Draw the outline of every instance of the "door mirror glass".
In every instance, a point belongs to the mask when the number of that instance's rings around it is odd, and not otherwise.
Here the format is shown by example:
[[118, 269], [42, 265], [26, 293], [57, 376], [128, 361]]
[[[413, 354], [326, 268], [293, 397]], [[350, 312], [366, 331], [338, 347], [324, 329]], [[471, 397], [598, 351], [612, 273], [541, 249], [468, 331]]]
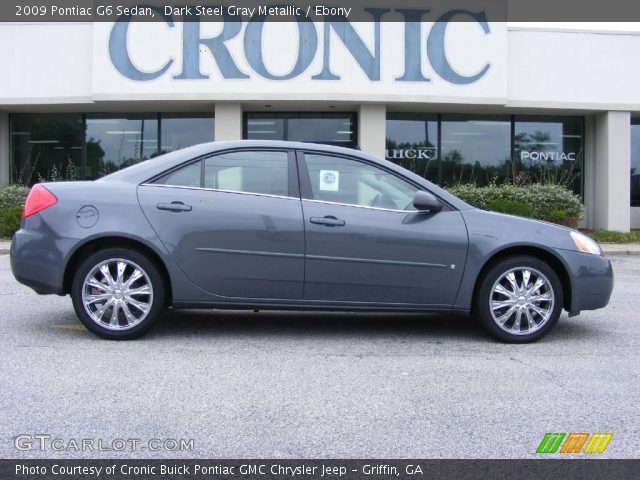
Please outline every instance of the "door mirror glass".
[[441, 210], [443, 206], [441, 202], [432, 194], [428, 192], [424, 191], [417, 191], [414, 197], [413, 204], [415, 208], [419, 211], [427, 211], [436, 212]]

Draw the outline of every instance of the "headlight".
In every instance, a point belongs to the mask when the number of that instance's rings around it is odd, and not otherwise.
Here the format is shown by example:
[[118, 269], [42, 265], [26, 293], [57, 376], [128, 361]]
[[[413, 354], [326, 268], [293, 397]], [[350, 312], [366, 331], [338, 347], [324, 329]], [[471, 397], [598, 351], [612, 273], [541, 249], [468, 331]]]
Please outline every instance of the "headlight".
[[598, 244], [594, 240], [587, 236], [576, 231], [572, 231], [570, 234], [573, 241], [577, 249], [582, 252], [587, 253], [598, 255], [602, 255], [602, 252]]

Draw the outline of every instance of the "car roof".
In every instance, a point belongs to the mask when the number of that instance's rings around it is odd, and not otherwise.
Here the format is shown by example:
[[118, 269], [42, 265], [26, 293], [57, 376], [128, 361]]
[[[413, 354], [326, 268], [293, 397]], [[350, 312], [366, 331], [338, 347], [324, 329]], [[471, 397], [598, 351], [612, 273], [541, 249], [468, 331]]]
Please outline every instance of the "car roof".
[[155, 175], [189, 160], [221, 151], [244, 148], [299, 149], [314, 150], [352, 155], [359, 152], [353, 149], [320, 144], [284, 141], [262, 140], [239, 140], [235, 141], [218, 141], [199, 144], [170, 152], [137, 164], [118, 171], [104, 177], [100, 180], [137, 181], [143, 181]]
[[123, 169], [101, 178], [96, 181], [116, 181], [139, 184], [165, 171], [190, 160], [228, 150], [241, 149], [280, 149], [314, 151], [350, 156], [366, 160], [396, 172], [400, 175], [408, 178], [424, 187], [458, 209], [468, 209], [472, 207], [443, 189], [423, 178], [393, 163], [355, 149], [323, 144], [286, 141], [264, 140], [237, 140], [235, 141], [218, 141], [205, 143], [192, 146], [164, 154], [154, 158]]

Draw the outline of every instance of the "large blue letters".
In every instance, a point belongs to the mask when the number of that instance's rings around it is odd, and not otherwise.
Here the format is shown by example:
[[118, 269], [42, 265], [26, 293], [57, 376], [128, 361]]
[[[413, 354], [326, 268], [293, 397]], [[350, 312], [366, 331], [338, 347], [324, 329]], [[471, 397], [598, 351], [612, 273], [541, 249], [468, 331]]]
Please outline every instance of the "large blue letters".
[[[172, 77], [178, 80], [193, 80], [208, 79], [209, 75], [203, 74], [200, 69], [200, 45], [206, 46], [210, 51], [224, 79], [248, 79], [250, 75], [240, 70], [226, 44], [242, 32], [242, 22], [232, 19], [228, 13], [223, 13], [224, 22], [221, 31], [216, 37], [201, 38], [199, 18], [192, 18], [182, 24], [182, 71]], [[381, 69], [381, 17], [391, 9], [371, 8], [364, 10], [371, 14], [374, 27], [374, 43], [372, 52], [351, 23], [337, 17], [326, 18], [322, 29], [322, 70], [310, 78], [314, 80], [340, 80], [340, 75], [331, 71], [332, 33], [339, 39], [370, 81], [380, 81]], [[263, 32], [266, 15], [253, 17], [247, 24], [244, 33], [244, 54], [249, 65], [259, 76], [272, 80], [288, 80], [299, 76], [309, 68], [316, 56], [319, 42], [315, 24], [305, 16], [296, 17], [298, 48], [296, 61], [290, 72], [278, 75], [272, 73], [265, 63], [263, 47]], [[462, 75], [454, 69], [447, 56], [445, 37], [447, 26], [455, 16], [469, 16], [480, 26], [485, 35], [491, 33], [485, 13], [462, 10], [451, 10], [438, 18], [431, 29], [426, 42], [426, 55], [434, 72], [446, 82], [461, 85], [474, 83], [484, 76], [492, 65], [488, 62], [474, 75]], [[404, 82], [432, 82], [423, 73], [423, 45], [421, 39], [422, 17], [430, 11], [423, 9], [397, 9], [404, 18], [404, 73], [395, 81]], [[109, 40], [109, 54], [113, 65], [123, 76], [136, 81], [150, 81], [162, 76], [175, 61], [171, 58], [158, 70], [149, 72], [140, 69], [132, 62], [127, 46], [131, 15], [120, 17], [111, 30]], [[156, 7], [150, 7], [160, 15], [169, 28], [175, 27], [172, 18]]]
[[[127, 41], [128, 31], [131, 15], [122, 15], [114, 25], [110, 34], [109, 43], [109, 52], [112, 63], [121, 74], [130, 79], [140, 81], [148, 81], [157, 78], [166, 72], [173, 63], [173, 59], [168, 60], [163, 67], [154, 72], [147, 72], [139, 70], [132, 62], [127, 48]], [[174, 24], [170, 17], [166, 17], [161, 9], [156, 7], [151, 6], [152, 9], [162, 16], [169, 27], [173, 28]]]
[[455, 15], [468, 15], [477, 21], [482, 28], [485, 34], [491, 33], [487, 21], [486, 16], [483, 12], [475, 13], [464, 10], [452, 10], [439, 17], [432, 29], [427, 40], [427, 52], [430, 63], [434, 70], [440, 77], [449, 82], [460, 85], [474, 83], [486, 74], [490, 67], [490, 63], [486, 63], [482, 69], [474, 75], [466, 76], [460, 74], [453, 69], [446, 55], [445, 42], [445, 36], [447, 25]]

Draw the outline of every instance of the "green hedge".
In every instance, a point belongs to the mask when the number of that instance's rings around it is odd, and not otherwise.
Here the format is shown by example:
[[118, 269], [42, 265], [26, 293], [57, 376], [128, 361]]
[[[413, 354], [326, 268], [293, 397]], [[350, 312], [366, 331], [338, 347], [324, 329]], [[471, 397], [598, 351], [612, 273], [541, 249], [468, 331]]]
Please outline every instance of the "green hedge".
[[23, 206], [30, 189], [28, 187], [21, 185], [0, 186], [0, 210], [10, 207], [21, 207]]
[[0, 187], [0, 237], [11, 237], [16, 230], [20, 228], [21, 216], [22, 208], [30, 188], [20, 185], [11, 185], [9, 186]]
[[526, 203], [513, 200], [496, 198], [486, 202], [486, 209], [489, 210], [508, 214], [526, 217], [534, 217], [534, 211], [533, 207]]
[[20, 228], [21, 220], [22, 207], [10, 207], [0, 210], [0, 237], [5, 237], [9, 238]]
[[579, 197], [563, 186], [536, 184], [524, 186], [517, 186], [509, 184], [499, 185], [491, 185], [483, 187], [467, 184], [447, 188], [450, 192], [466, 202], [478, 208], [496, 211], [538, 219], [573, 227], [577, 226], [582, 209], [582, 205]]

